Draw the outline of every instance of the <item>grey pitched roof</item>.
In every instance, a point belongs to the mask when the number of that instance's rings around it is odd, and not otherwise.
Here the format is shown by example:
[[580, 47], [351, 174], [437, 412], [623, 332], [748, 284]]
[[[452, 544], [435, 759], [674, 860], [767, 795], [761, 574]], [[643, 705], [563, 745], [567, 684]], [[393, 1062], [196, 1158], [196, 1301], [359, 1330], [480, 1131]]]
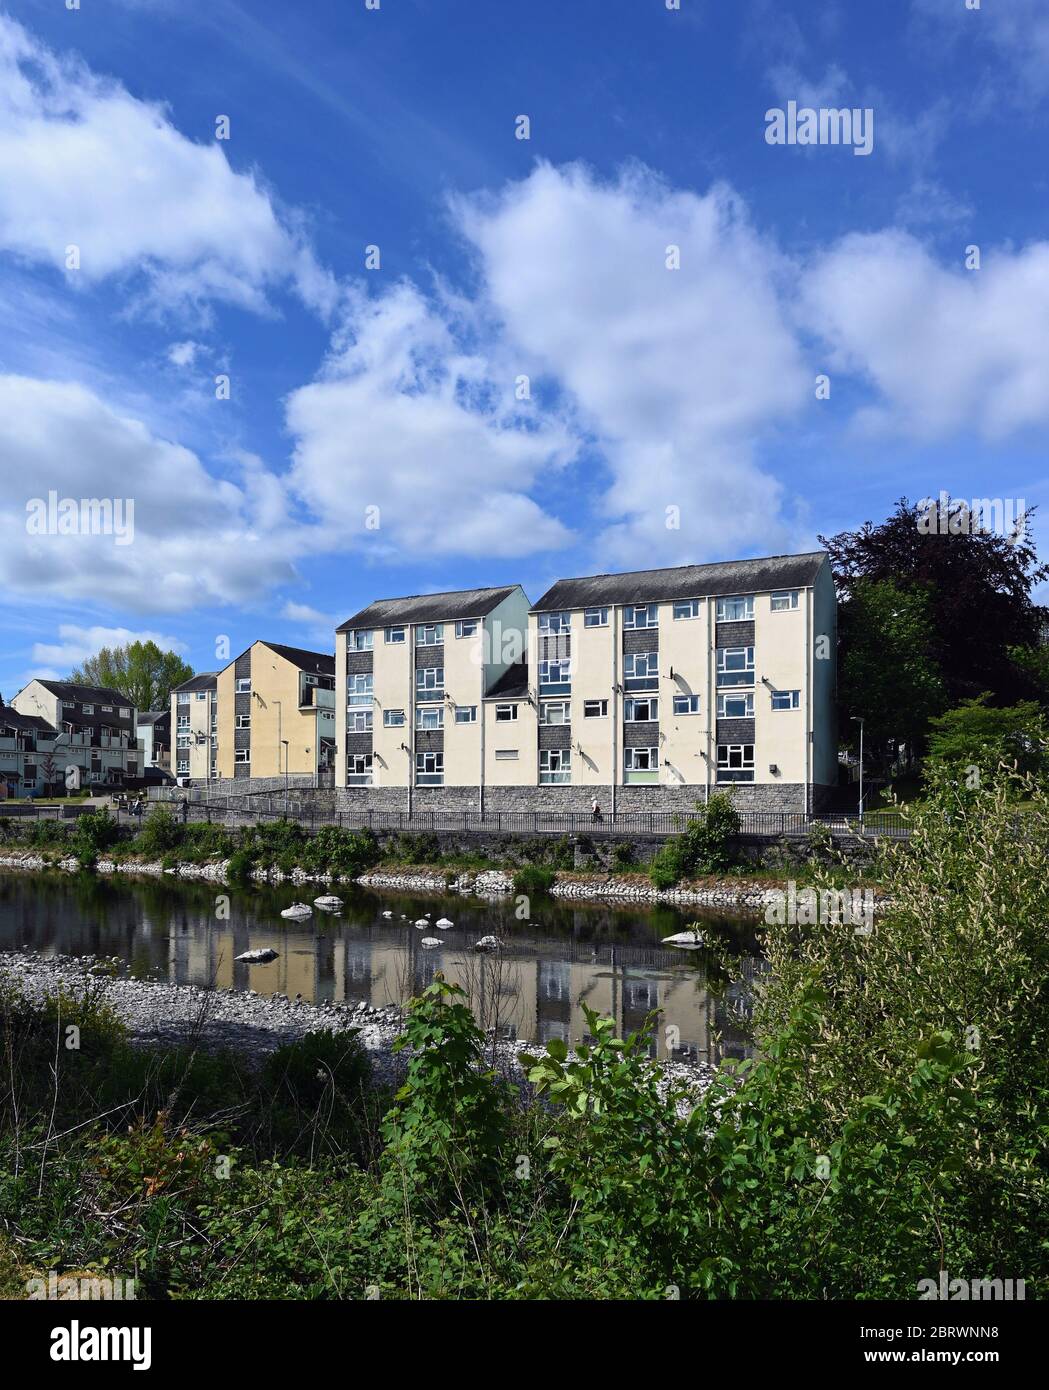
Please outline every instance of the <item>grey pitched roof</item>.
[[337, 631], [342, 632], [357, 628], [373, 628], [412, 623], [440, 622], [484, 617], [517, 589], [517, 584], [379, 600], [364, 608], [340, 625]]
[[218, 672], [200, 672], [173, 688], [173, 692], [187, 692], [216, 690]]
[[523, 660], [509, 666], [486, 691], [485, 698], [522, 698], [528, 695], [528, 671], [527, 662]]
[[788, 555], [558, 580], [537, 602], [530, 611], [566, 610], [594, 606], [673, 601], [679, 599], [761, 592], [781, 589], [811, 587], [820, 568], [829, 558], [825, 551]]
[[40, 716], [22, 714], [10, 706], [0, 706], [0, 728], [9, 727], [26, 730], [56, 732], [54, 728], [47, 720]]
[[129, 706], [131, 702], [126, 695], [112, 688], [90, 686], [39, 678], [40, 684], [63, 701], [82, 703], [118, 704], [122, 706]]
[[170, 719], [170, 709], [166, 710], [141, 711], [137, 713], [137, 724], [142, 725], [153, 725], [164, 719]]
[[309, 673], [335, 675], [335, 661], [334, 654], [321, 653], [262, 640], [264, 644], [300, 669]]

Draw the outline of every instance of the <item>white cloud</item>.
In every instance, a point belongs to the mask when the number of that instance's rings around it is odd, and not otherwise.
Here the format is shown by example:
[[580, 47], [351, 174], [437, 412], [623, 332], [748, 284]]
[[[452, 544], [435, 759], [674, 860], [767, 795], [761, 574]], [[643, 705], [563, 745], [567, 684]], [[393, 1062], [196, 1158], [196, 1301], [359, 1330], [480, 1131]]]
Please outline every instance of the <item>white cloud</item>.
[[547, 469], [563, 466], [575, 449], [567, 432], [556, 420], [545, 422], [513, 400], [513, 377], [495, 368], [491, 359], [463, 347], [450, 307], [427, 301], [414, 286], [404, 283], [372, 301], [354, 295], [322, 378], [292, 393], [287, 403], [287, 424], [296, 441], [289, 483], [315, 512], [328, 539], [349, 549], [367, 545], [376, 557], [422, 560], [431, 555], [518, 556], [563, 545], [570, 536], [566, 528], [528, 495]]
[[[983, 0], [979, 9], [969, 9], [962, 0], [914, 0], [914, 13], [918, 19], [932, 24], [936, 49], [963, 43], [972, 45], [971, 51], [982, 60], [980, 81], [976, 92], [969, 92], [969, 99], [983, 106], [989, 101], [1015, 104], [1041, 101], [1049, 92], [1049, 11], [1044, 0]], [[998, 70], [993, 70], [990, 57], [998, 58]]]
[[89, 284], [114, 275], [144, 275], [143, 301], [156, 308], [191, 307], [203, 312], [209, 300], [223, 300], [257, 312], [268, 311], [268, 292], [290, 279], [308, 304], [324, 312], [332, 308], [334, 283], [317, 265], [301, 234], [279, 212], [254, 175], [233, 172], [221, 142], [193, 143], [174, 127], [162, 107], [133, 98], [119, 83], [95, 75], [78, 59], [54, 55], [14, 21], [0, 14], [0, 248], [33, 262], [65, 269], [67, 245], [79, 247], [80, 270], [68, 274]]
[[[665, 563], [754, 546], [770, 549], [790, 542], [780, 517], [781, 486], [755, 462], [755, 446], [769, 426], [788, 420], [813, 386], [781, 303], [782, 279], [791, 269], [751, 227], [739, 200], [724, 186], [703, 195], [669, 189], [646, 169], [631, 169], [605, 184], [580, 165], [559, 169], [543, 166], [491, 199], [460, 200], [453, 205], [463, 231], [477, 251], [487, 294], [524, 369], [547, 373], [563, 385], [578, 412], [580, 426], [595, 437], [611, 471], [595, 553], [603, 563]], [[681, 530], [666, 529], [666, 507], [681, 508]], [[666, 248], [680, 246], [681, 270], [666, 269]]]
[[180, 652], [187, 650], [185, 644], [174, 637], [150, 630], [133, 630], [123, 627], [108, 627], [100, 626], [84, 627], [72, 624], [60, 624], [58, 631], [59, 642], [55, 643], [35, 643], [32, 652], [34, 663], [48, 663], [51, 668], [67, 673], [85, 660], [95, 655], [104, 647], [114, 648], [136, 642], [154, 641], [162, 650]]
[[170, 344], [166, 354], [168, 360], [173, 366], [181, 368], [193, 365], [202, 348], [200, 344], [191, 340]]
[[881, 399], [859, 418], [867, 427], [897, 430], [921, 441], [971, 429], [993, 440], [1049, 421], [1049, 244], [1042, 242], [1017, 251], [984, 247], [980, 271], [942, 265], [917, 239], [896, 231], [846, 236], [815, 263], [806, 278], [804, 301], [808, 320], [832, 349], [836, 369], [867, 378]]
[[337, 622], [332, 617], [308, 605], [289, 600], [282, 606], [281, 617], [287, 620], [317, 629], [336, 628]]
[[[0, 551], [0, 584], [12, 593], [121, 606], [131, 611], [181, 611], [194, 606], [255, 600], [271, 586], [294, 579], [293, 558], [308, 545], [307, 534], [276, 501], [282, 485], [273, 474], [253, 479], [251, 460], [244, 461], [242, 484], [214, 478], [191, 450], [154, 435], [141, 421], [124, 414], [81, 385], [0, 375], [0, 527], [6, 541]], [[27, 504], [36, 498], [46, 502], [52, 490], [58, 499], [97, 498], [135, 502], [133, 543], [118, 545], [113, 535], [34, 535], [27, 528]]]

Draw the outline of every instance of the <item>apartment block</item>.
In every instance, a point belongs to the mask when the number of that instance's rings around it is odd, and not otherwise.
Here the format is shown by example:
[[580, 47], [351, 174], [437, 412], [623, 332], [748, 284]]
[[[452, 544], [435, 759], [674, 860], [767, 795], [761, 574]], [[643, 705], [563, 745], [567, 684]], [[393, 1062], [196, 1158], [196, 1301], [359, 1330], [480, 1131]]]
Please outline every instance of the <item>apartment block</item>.
[[[137, 735], [136, 711], [121, 693], [113, 689], [79, 685], [68, 682], [34, 679], [11, 700], [11, 708], [17, 713], [38, 720], [55, 732], [52, 740], [42, 740], [37, 733], [39, 760], [23, 770], [23, 795], [63, 782], [67, 766], [77, 766], [82, 786], [119, 786], [142, 775], [143, 766]], [[41, 749], [42, 741], [50, 746]]]
[[[413, 789], [457, 788], [480, 801], [491, 759], [487, 749], [490, 695], [523, 660], [528, 627], [528, 599], [519, 585], [506, 586], [379, 600], [341, 624], [336, 633], [337, 786], [404, 788], [410, 801]], [[528, 763], [528, 753], [514, 768], [518, 776]]]
[[217, 776], [218, 738], [218, 672], [205, 672], [197, 674], [173, 689], [171, 694], [170, 725], [174, 735], [174, 772], [177, 777], [198, 780], [208, 780]]
[[328, 654], [258, 640], [217, 674], [216, 689], [218, 707], [216, 775], [222, 778], [277, 778], [285, 775], [308, 776], [322, 784], [332, 766], [335, 747], [335, 658]]
[[169, 772], [171, 764], [171, 730], [172, 726], [170, 710], [141, 711], [137, 712], [136, 734], [141, 751], [143, 769], [154, 768]]
[[[336, 652], [337, 784], [380, 805], [504, 809], [586, 809], [595, 797], [606, 811], [686, 807], [728, 788], [743, 808], [818, 811], [838, 778], [835, 698], [836, 599], [828, 555], [814, 553], [559, 580], [531, 609], [519, 585], [377, 601], [339, 627]], [[378, 788], [404, 789], [380, 796]]]

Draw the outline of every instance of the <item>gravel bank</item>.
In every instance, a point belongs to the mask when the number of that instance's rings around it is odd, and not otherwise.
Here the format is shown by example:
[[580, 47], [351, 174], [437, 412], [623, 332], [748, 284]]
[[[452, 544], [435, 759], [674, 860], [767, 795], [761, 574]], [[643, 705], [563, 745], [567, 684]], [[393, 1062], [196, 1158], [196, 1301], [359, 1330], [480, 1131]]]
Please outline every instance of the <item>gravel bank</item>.
[[[38, 1001], [62, 988], [78, 996], [88, 989], [99, 990], [127, 1028], [134, 1043], [144, 1046], [184, 1045], [195, 1042], [205, 1049], [229, 1048], [260, 1057], [312, 1031], [360, 1029], [362, 1042], [368, 1049], [377, 1081], [396, 1086], [403, 1078], [409, 1053], [393, 1054], [392, 1045], [401, 1030], [403, 1015], [399, 1007], [376, 1009], [363, 1003], [315, 1005], [281, 995], [260, 995], [252, 991], [216, 991], [194, 986], [133, 979], [118, 958], [53, 956], [23, 951], [0, 953], [0, 983], [13, 986], [26, 997]], [[542, 1051], [538, 1044], [520, 1040], [496, 1043], [487, 1050], [488, 1063], [522, 1089], [526, 1085], [519, 1058], [522, 1051]], [[686, 1083], [695, 1098], [708, 1086], [716, 1069], [704, 1063], [656, 1062], [662, 1086], [674, 1081]]]

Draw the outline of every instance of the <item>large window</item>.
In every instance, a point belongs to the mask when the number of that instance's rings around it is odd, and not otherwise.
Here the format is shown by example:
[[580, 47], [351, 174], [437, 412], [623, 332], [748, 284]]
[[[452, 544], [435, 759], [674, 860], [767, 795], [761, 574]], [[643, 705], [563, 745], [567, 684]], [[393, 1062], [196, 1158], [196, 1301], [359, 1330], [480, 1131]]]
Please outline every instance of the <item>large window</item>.
[[540, 725], [564, 725], [570, 723], [570, 703], [566, 701], [545, 701], [540, 704], [539, 719]]
[[443, 785], [444, 767], [444, 757], [443, 752], [416, 753], [416, 781], [418, 785]]
[[781, 711], [796, 710], [800, 708], [800, 690], [774, 690], [771, 695], [771, 707], [773, 711]]
[[444, 679], [444, 667], [421, 667], [416, 669], [416, 695], [419, 700], [443, 699]]
[[624, 770], [626, 783], [653, 783], [657, 781], [659, 764], [658, 749], [654, 747], [629, 747], [624, 750]]
[[772, 593], [770, 606], [772, 612], [776, 612], [797, 610], [799, 606], [799, 591], [780, 591]]
[[393, 626], [385, 628], [384, 634], [384, 640], [386, 644], [404, 644], [406, 640], [406, 630], [405, 626]]
[[754, 778], [754, 744], [719, 744], [717, 748], [717, 782], [752, 782]]
[[373, 630], [351, 630], [347, 635], [347, 645], [349, 650], [360, 651], [373, 651]]
[[653, 696], [638, 698], [627, 698], [624, 703], [624, 722], [649, 722], [658, 720], [658, 698]]
[[750, 686], [754, 685], [754, 647], [726, 647], [717, 649], [717, 664], [716, 681], [717, 687]]
[[348, 676], [347, 697], [347, 705], [371, 704], [373, 695], [373, 677], [371, 673], [354, 673]]
[[439, 645], [443, 644], [444, 638], [443, 624], [425, 624], [416, 626], [415, 633], [416, 645], [422, 647]]
[[625, 687], [628, 692], [654, 690], [658, 689], [658, 653], [654, 652], [627, 653], [624, 658], [624, 671]]
[[721, 719], [736, 718], [752, 718], [754, 714], [754, 696], [753, 692], [718, 694], [717, 699], [717, 717]]
[[609, 607], [600, 607], [589, 607], [584, 610], [584, 627], [589, 628], [608, 626], [609, 618]]
[[541, 695], [566, 695], [571, 693], [571, 663], [569, 659], [564, 660], [539, 661], [539, 691]]
[[541, 784], [568, 783], [571, 779], [571, 753], [569, 749], [544, 749], [539, 751], [539, 780]]
[[372, 785], [373, 767], [373, 756], [370, 752], [362, 754], [349, 754], [347, 758], [347, 786]]
[[654, 604], [629, 606], [624, 609], [624, 629], [640, 629], [655, 628], [658, 624], [658, 605]]
[[698, 618], [702, 610], [702, 599], [690, 599], [675, 602], [673, 606], [673, 616], [674, 620]]
[[373, 728], [373, 713], [371, 709], [348, 710], [347, 721], [347, 731], [351, 733], [362, 733], [371, 732]]
[[438, 730], [444, 727], [444, 710], [442, 705], [435, 704], [420, 707], [416, 709], [416, 717], [415, 726], [417, 730]]
[[678, 715], [700, 714], [700, 696], [696, 694], [676, 694], [673, 698], [673, 714]]
[[754, 599], [752, 595], [746, 596], [731, 596], [717, 599], [716, 608], [716, 621], [721, 622], [749, 620], [754, 618]]
[[541, 636], [559, 635], [570, 631], [571, 621], [571, 613], [567, 611], [541, 613], [538, 617], [538, 631]]

